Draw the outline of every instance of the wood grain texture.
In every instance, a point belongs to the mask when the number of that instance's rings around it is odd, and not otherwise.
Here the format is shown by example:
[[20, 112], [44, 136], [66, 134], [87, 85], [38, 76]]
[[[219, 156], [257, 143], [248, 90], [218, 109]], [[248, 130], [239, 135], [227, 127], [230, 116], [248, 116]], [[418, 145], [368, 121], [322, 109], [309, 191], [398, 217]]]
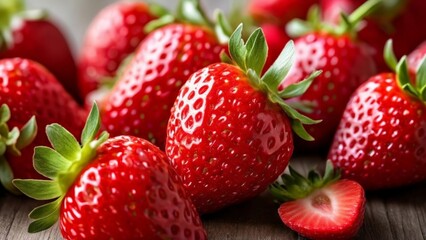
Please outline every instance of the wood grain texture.
[[[367, 206], [364, 224], [356, 239], [361, 240], [391, 240], [395, 239], [408, 240], [426, 240], [426, 184], [417, 184], [417, 185], [396, 189], [367, 193]], [[229, 207], [213, 214], [203, 216], [203, 221], [210, 240], [254, 240], [303, 239], [282, 224], [277, 213], [278, 206], [267, 192], [256, 198], [234, 206]], [[19, 197], [3, 194], [0, 198], [0, 240], [34, 240], [43, 239], [50, 240], [62, 239], [57, 225], [42, 233], [30, 234], [26, 232], [29, 222], [27, 216], [31, 209], [40, 204], [24, 197]], [[308, 160], [303, 158], [293, 160], [294, 167], [305, 172], [312, 163], [317, 163], [320, 159]]]

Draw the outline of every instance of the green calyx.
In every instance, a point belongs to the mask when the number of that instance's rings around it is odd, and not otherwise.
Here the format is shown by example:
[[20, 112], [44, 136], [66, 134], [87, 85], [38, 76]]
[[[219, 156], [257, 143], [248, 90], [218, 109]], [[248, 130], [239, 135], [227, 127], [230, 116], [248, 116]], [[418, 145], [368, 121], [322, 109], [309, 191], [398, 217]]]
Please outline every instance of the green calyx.
[[207, 16], [201, 5], [199, 0], [179, 0], [177, 9], [176, 14], [172, 14], [168, 12], [161, 7], [157, 5], [153, 5], [155, 8], [151, 7], [151, 12], [158, 12], [157, 16], [161, 16], [157, 19], [152, 21], [145, 26], [145, 32], [150, 32], [154, 30], [169, 24], [176, 22], [187, 23], [200, 26], [204, 26], [214, 30], [220, 43], [227, 43], [229, 37], [232, 32], [230, 25], [222, 12], [218, 10], [215, 13], [215, 21], [210, 20]]
[[16, 127], [10, 129], [7, 124], [11, 117], [10, 109], [6, 104], [2, 104], [0, 108], [0, 181], [3, 186], [10, 192], [14, 194], [20, 194], [20, 192], [16, 189], [12, 183], [14, 176], [11, 168], [6, 158], [6, 155], [20, 156], [21, 154], [20, 150], [26, 147], [33, 141], [37, 134], [37, 125], [34, 115], [20, 130]]
[[353, 12], [349, 15], [342, 13], [341, 16], [341, 20], [338, 25], [330, 24], [322, 21], [321, 12], [318, 6], [313, 7], [308, 11], [307, 21], [296, 19], [288, 23], [286, 27], [287, 33], [292, 37], [298, 37], [306, 34], [312, 32], [323, 32], [331, 34], [337, 36], [348, 35], [355, 38], [360, 28], [360, 24], [363, 19], [371, 14], [376, 11], [381, 4], [383, 0], [368, 0]]
[[0, 3], [0, 50], [7, 48], [13, 45], [13, 38], [12, 33], [13, 29], [11, 29], [13, 20], [14, 21], [17, 19], [28, 19], [32, 20], [41, 19], [45, 17], [46, 15], [45, 11], [39, 10], [26, 10], [25, 5], [23, 0], [2, 0]]
[[34, 220], [30, 225], [28, 231], [31, 233], [42, 231], [52, 226], [59, 219], [59, 209], [62, 201], [69, 188], [79, 175], [83, 168], [93, 160], [96, 155], [97, 148], [108, 139], [108, 132], [102, 132], [96, 139], [100, 126], [99, 108], [94, 103], [81, 136], [81, 146], [71, 133], [58, 124], [51, 124], [46, 127], [46, 132], [49, 140], [53, 148], [43, 147], [45, 146], [36, 147], [33, 160], [34, 168], [38, 172], [50, 180], [18, 179], [13, 180], [13, 184], [23, 193], [28, 196], [37, 200], [53, 200], [52, 202], [45, 204], [34, 209], [28, 216]]
[[270, 185], [269, 189], [273, 196], [280, 202], [284, 202], [293, 200], [302, 199], [308, 196], [317, 189], [320, 189], [326, 186], [335, 182], [340, 179], [340, 171], [334, 169], [332, 164], [329, 159], [326, 164], [325, 172], [322, 177], [317, 171], [313, 170], [309, 172], [307, 177], [302, 176], [302, 175], [289, 166], [289, 174], [283, 174], [280, 179], [271, 185]]
[[242, 39], [242, 24], [240, 24], [231, 36], [229, 42], [229, 47], [230, 57], [224, 56], [221, 58], [226, 62], [233, 62], [243, 70], [249, 78], [251, 85], [255, 88], [267, 94], [270, 101], [279, 105], [291, 120], [292, 128], [295, 133], [303, 139], [310, 141], [315, 140], [307, 132], [304, 128], [303, 124], [315, 124], [320, 122], [303, 115], [285, 102], [285, 99], [296, 97], [304, 94], [313, 81], [322, 71], [315, 71], [306, 79], [298, 83], [290, 85], [281, 91], [278, 91], [278, 87], [285, 78], [294, 62], [294, 57], [295, 51], [293, 42], [289, 41], [279, 56], [269, 69], [262, 75], [262, 71], [266, 61], [268, 49], [264, 35], [260, 27], [250, 35], [246, 44]]
[[384, 57], [386, 62], [391, 69], [396, 73], [398, 85], [404, 92], [426, 104], [426, 55], [422, 60], [419, 66], [416, 71], [416, 78], [414, 84], [411, 79], [408, 68], [407, 61], [407, 57], [403, 56], [398, 62], [393, 51], [393, 44], [392, 40], [388, 40], [385, 46], [384, 53]]

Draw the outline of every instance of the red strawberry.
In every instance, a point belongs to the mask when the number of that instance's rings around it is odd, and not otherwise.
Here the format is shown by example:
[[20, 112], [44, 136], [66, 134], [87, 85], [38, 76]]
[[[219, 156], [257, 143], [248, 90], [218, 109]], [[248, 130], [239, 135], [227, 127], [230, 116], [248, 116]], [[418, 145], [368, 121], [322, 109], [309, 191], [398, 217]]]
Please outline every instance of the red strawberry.
[[92, 110], [82, 134], [81, 146], [77, 141], [68, 131], [58, 124], [49, 125], [45, 130], [54, 149], [43, 147], [35, 147], [34, 164], [37, 171], [49, 179], [40, 181], [25, 179], [14, 180], [14, 184], [26, 195], [39, 200], [52, 200], [54, 201], [36, 208], [30, 213], [29, 217], [34, 220], [29, 227], [29, 232], [38, 232], [50, 227], [59, 219], [61, 234], [66, 239], [206, 239], [206, 234], [197, 212], [185, 192], [179, 176], [174, 172], [165, 154], [152, 144], [145, 140], [129, 136], [120, 136], [107, 140], [109, 134], [103, 131], [96, 140], [100, 124], [99, 113], [96, 105]]
[[[144, 138], [149, 140], [161, 148], [164, 148], [166, 133], [166, 127], [170, 114], [170, 110], [181, 86], [190, 75], [197, 70], [212, 63], [220, 62], [220, 53], [226, 48], [220, 43], [212, 30], [208, 27], [187, 22], [170, 24], [160, 28], [148, 35], [137, 50], [133, 59], [105, 101], [103, 107], [103, 126], [114, 136], [124, 134], [128, 134]], [[195, 4], [197, 1], [183, 0], [184, 4]]]
[[35, 10], [25, 10], [23, 5], [23, 0], [9, 0], [0, 2], [0, 59], [17, 57], [30, 59], [38, 62], [43, 65], [51, 72], [52, 72], [64, 87], [75, 99], [80, 100], [77, 85], [77, 74], [76, 65], [66, 38], [59, 28], [51, 19], [46, 19], [46, 12]]
[[[388, 71], [386, 64], [383, 60], [382, 51], [384, 45], [388, 38], [392, 38], [395, 43], [395, 52], [398, 57], [412, 51], [422, 42], [426, 39], [426, 32], [417, 30], [412, 26], [416, 26], [420, 23], [426, 21], [426, 15], [423, 13], [426, 8], [426, 1], [422, 0], [401, 0], [397, 1], [382, 1], [380, 10], [376, 11], [368, 18], [366, 23], [360, 32], [358, 37], [375, 48], [375, 59], [381, 71]], [[328, 21], [335, 22], [340, 20], [339, 15], [341, 11], [347, 12], [351, 12], [367, 0], [322, 0], [322, 6], [324, 10], [324, 18]]]
[[285, 26], [289, 21], [295, 18], [301, 18], [305, 17], [308, 11], [311, 6], [318, 3], [318, 0], [302, 0], [304, 1], [296, 0], [251, 0], [249, 3], [248, 11], [253, 18], [259, 22], [266, 23], [271, 23], [276, 24], [281, 26]]
[[99, 88], [103, 82], [114, 77], [118, 68], [124, 59], [130, 54], [134, 52], [139, 44], [146, 36], [144, 29], [145, 25], [155, 18], [146, 3], [134, 1], [133, 2], [121, 1], [112, 4], [102, 9], [94, 19], [87, 30], [78, 66], [79, 76], [79, 85], [83, 98], [86, 98], [89, 93]]
[[[327, 24], [318, 23], [318, 18], [310, 19], [309, 23], [302, 23], [308, 31], [295, 40], [296, 56], [296, 60], [293, 67], [282, 86], [299, 82], [315, 69], [319, 69], [323, 70], [323, 74], [316, 78], [306, 93], [297, 98], [292, 99], [293, 103], [308, 103], [312, 105], [312, 109], [305, 114], [314, 119], [321, 119], [322, 123], [306, 127], [307, 131], [315, 138], [314, 142], [306, 143], [302, 141], [296, 140], [296, 149], [306, 150], [321, 151], [328, 149], [346, 104], [352, 93], [360, 84], [366, 80], [376, 72], [374, 62], [366, 45], [355, 38], [356, 33], [354, 29], [359, 19], [352, 22], [353, 15], [350, 15], [347, 23], [333, 29], [329, 29]], [[301, 24], [301, 22], [293, 22], [296, 24]], [[310, 16], [316, 16], [312, 12]]]
[[285, 174], [282, 178], [282, 183], [277, 182], [271, 186], [271, 191], [282, 203], [278, 211], [280, 217], [285, 224], [290, 228], [306, 238], [319, 240], [324, 239], [349, 239], [355, 237], [363, 222], [366, 202], [364, 190], [357, 182], [345, 179], [339, 180], [340, 174], [334, 171], [331, 163], [327, 162], [326, 171], [323, 178], [315, 171], [310, 171], [307, 178], [305, 178], [290, 167], [290, 174]]
[[174, 104], [167, 129], [166, 153], [177, 171], [197, 208], [202, 213], [211, 212], [258, 195], [283, 172], [293, 151], [292, 128], [304, 138], [309, 139], [301, 123], [311, 124], [316, 122], [301, 115], [284, 103], [280, 96], [290, 96], [304, 91], [312, 80], [308, 79], [299, 88], [293, 85], [280, 93], [276, 90], [280, 81], [288, 71], [293, 59], [293, 45], [291, 41], [277, 60], [264, 75], [260, 77], [266, 58], [267, 46], [262, 32], [259, 28], [250, 36], [245, 46], [241, 38], [241, 25], [231, 37], [229, 47], [232, 59], [239, 66], [222, 63], [213, 64], [194, 73], [182, 88]]
[[[11, 116], [0, 122], [1, 135], [0, 140], [0, 149], [6, 145], [7, 149], [5, 152], [0, 151], [0, 171], [2, 176], [11, 176], [6, 179], [2, 178], [2, 185], [10, 185], [13, 177], [24, 178], [42, 178], [39, 174], [34, 171], [31, 159], [32, 159], [33, 151], [34, 146], [41, 144], [46, 145], [48, 142], [46, 135], [42, 132], [35, 137], [37, 128], [44, 129], [46, 125], [54, 122], [58, 122], [64, 125], [74, 134], [78, 134], [82, 129], [84, 122], [84, 117], [82, 111], [74, 100], [66, 92], [53, 75], [40, 65], [30, 60], [17, 58], [13, 59], [6, 59], [0, 60], [0, 105], [7, 104], [10, 109]], [[7, 137], [9, 133], [8, 129], [17, 128], [22, 128], [31, 117], [35, 116], [37, 123], [36, 127], [34, 121], [27, 126], [26, 131], [22, 131], [16, 142], [7, 142]], [[9, 114], [4, 115], [6, 109], [2, 108], [2, 112], [0, 115], [5, 116]], [[34, 141], [30, 144], [34, 136]], [[15, 145], [19, 149], [14, 149]]]
[[385, 73], [374, 76], [358, 88], [347, 105], [334, 139], [334, 142], [329, 153], [329, 157], [337, 167], [342, 168], [344, 177], [356, 180], [366, 188], [373, 189], [395, 187], [421, 181], [426, 179], [426, 76], [426, 61], [423, 60], [417, 72], [415, 81], [409, 79], [409, 75], [405, 57], [396, 65], [396, 60], [391, 52], [391, 44], [387, 45], [386, 52], [387, 60], [392, 68], [396, 69], [396, 73]]

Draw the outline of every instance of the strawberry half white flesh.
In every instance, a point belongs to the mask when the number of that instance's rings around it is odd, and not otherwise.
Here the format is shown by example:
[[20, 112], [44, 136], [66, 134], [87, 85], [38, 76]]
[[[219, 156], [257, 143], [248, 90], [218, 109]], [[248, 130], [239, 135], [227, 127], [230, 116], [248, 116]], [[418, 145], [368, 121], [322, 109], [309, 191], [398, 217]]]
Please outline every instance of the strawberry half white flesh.
[[271, 188], [272, 193], [279, 199], [284, 202], [279, 208], [278, 213], [284, 224], [301, 235], [311, 239], [346, 239], [354, 237], [362, 225], [365, 209], [365, 197], [364, 190], [358, 182], [344, 179], [339, 181], [340, 174], [335, 172], [329, 162], [326, 172], [323, 178], [316, 173], [310, 171], [308, 179], [303, 177], [292, 169], [289, 174], [282, 177], [284, 184], [275, 183]]

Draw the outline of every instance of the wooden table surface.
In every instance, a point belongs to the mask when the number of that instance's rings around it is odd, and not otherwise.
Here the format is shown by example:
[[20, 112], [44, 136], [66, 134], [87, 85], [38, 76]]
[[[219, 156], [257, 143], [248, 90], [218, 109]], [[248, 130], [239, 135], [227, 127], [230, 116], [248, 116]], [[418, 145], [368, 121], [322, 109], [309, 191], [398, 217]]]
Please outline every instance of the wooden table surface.
[[[426, 184], [417, 184], [417, 185], [396, 189], [367, 193], [367, 206], [364, 223], [356, 239], [369, 240], [385, 240], [389, 239], [414, 240], [426, 240]], [[258, 239], [303, 239], [283, 225], [277, 214], [278, 205], [272, 201], [270, 194], [266, 193], [258, 197], [238, 205], [227, 208], [213, 214], [202, 217], [209, 239], [223, 240], [228, 239], [239, 239], [243, 240]], [[62, 239], [57, 225], [46, 231], [35, 234], [28, 234], [26, 230], [29, 223], [27, 216], [31, 209], [40, 204], [24, 197], [18, 197], [2, 193], [0, 197], [0, 240]], [[306, 171], [306, 159], [300, 158], [292, 161], [300, 169]]]

